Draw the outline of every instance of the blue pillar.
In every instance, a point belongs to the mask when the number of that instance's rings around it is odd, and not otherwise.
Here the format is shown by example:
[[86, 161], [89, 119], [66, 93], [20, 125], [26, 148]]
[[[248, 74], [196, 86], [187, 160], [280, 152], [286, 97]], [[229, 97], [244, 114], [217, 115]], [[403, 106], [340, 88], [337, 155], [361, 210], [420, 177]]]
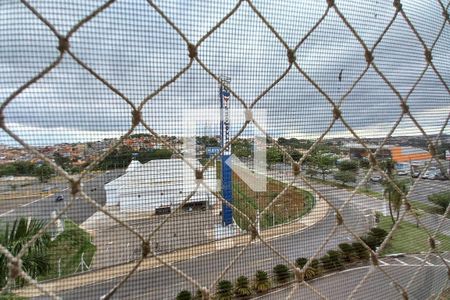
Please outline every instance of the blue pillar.
[[[230, 121], [229, 110], [229, 105], [230, 93], [224, 85], [221, 84], [219, 94], [220, 98], [221, 118], [220, 130], [221, 132], [221, 143], [222, 149], [229, 140]], [[222, 191], [222, 195], [227, 202], [231, 203], [233, 202], [232, 185], [232, 171], [230, 167], [226, 164], [226, 160], [231, 156], [230, 146], [222, 153], [221, 160], [221, 176], [222, 178], [221, 183]], [[222, 223], [224, 227], [233, 223], [233, 212], [231, 208], [224, 203], [222, 203]]]

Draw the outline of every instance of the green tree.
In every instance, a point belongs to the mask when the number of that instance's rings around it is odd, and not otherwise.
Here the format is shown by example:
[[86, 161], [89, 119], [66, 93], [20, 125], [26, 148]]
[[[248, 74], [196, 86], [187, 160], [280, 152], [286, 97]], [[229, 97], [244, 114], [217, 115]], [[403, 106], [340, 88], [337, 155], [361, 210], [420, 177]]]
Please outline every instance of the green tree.
[[[15, 256], [22, 250], [23, 246], [31, 240], [44, 226], [45, 222], [34, 219], [28, 220], [24, 218], [20, 218], [15, 220], [11, 227], [9, 223], [5, 226], [4, 234], [0, 234], [0, 244], [4, 246], [11, 254]], [[50, 236], [45, 232], [41, 237], [37, 238], [28, 249], [22, 259], [22, 269], [26, 272], [33, 278], [47, 273], [50, 266], [47, 257], [47, 249], [50, 242]], [[6, 283], [6, 279], [8, 276], [8, 262], [6, 257], [2, 254], [0, 256], [0, 287], [3, 287]], [[20, 286], [24, 284], [24, 280], [17, 279], [16, 283]]]
[[292, 158], [294, 160], [298, 162], [302, 157], [303, 155], [298, 150], [294, 149], [288, 152], [289, 154]]
[[336, 173], [334, 176], [335, 180], [340, 181], [341, 181], [344, 186], [347, 182], [356, 182], [356, 176], [355, 172], [351, 171], [343, 171], [341, 170], [337, 172]]
[[323, 153], [317, 152], [310, 157], [309, 162], [313, 166], [317, 169], [318, 169], [322, 176], [322, 179], [325, 180], [325, 176], [329, 171], [335, 165], [336, 159], [334, 155], [327, 153]]
[[[389, 208], [390, 215], [392, 220], [393, 225], [399, 219], [401, 204], [402, 206], [402, 196], [398, 189], [404, 194], [407, 194], [408, 190], [408, 186], [406, 181], [391, 180], [394, 183], [386, 182], [385, 184], [384, 197], [388, 200]], [[396, 216], [394, 219], [394, 210], [396, 212]], [[396, 185], [398, 188], [397, 190]]]
[[183, 290], [179, 292], [176, 298], [176, 300], [190, 300], [192, 299], [192, 295], [190, 291], [184, 290]]
[[61, 167], [65, 170], [70, 170], [68, 169], [72, 168], [72, 163], [70, 158], [62, 155], [60, 153], [56, 152], [53, 156], [55, 163]]
[[271, 287], [270, 280], [269, 280], [267, 272], [259, 270], [258, 270], [255, 275], [253, 287], [256, 292], [259, 293], [263, 293], [267, 292], [270, 288]]
[[273, 164], [278, 163], [283, 161], [283, 154], [279, 148], [278, 150], [278, 148], [274, 146], [272, 147], [267, 148], [266, 155], [267, 159], [267, 163], [269, 167], [270, 168]]
[[439, 192], [441, 193], [436, 193], [428, 196], [428, 201], [429, 201], [441, 207], [441, 208], [444, 213], [450, 203], [450, 192]]
[[235, 285], [235, 291], [234, 289], [235, 296], [241, 299], [247, 299], [251, 294], [252, 293], [249, 285], [249, 281], [247, 277], [245, 276], [241, 276], [237, 278]]
[[0, 176], [12, 176], [17, 175], [18, 172], [16, 166], [13, 164], [5, 164], [0, 166]]
[[38, 177], [39, 181], [42, 182], [47, 182], [51, 177], [54, 173], [53, 169], [47, 164], [42, 164], [44, 165], [37, 165], [34, 170], [33, 175], [37, 177]]
[[341, 171], [352, 171], [354, 172], [358, 171], [359, 167], [359, 165], [358, 161], [354, 160], [342, 160], [338, 165], [338, 169]]
[[217, 283], [217, 287], [216, 296], [218, 300], [231, 300], [233, 297], [233, 286], [231, 282], [227, 280], [222, 280]]
[[290, 277], [290, 272], [289, 267], [283, 264], [278, 264], [273, 268], [273, 272], [275, 276], [275, 280], [279, 283], [284, 283], [288, 281]]

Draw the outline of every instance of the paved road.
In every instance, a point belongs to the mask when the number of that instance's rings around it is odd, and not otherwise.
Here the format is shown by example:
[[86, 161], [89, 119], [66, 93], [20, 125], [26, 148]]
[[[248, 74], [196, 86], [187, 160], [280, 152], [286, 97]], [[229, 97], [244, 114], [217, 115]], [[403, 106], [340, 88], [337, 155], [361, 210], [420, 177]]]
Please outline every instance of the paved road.
[[[132, 276], [117, 292], [113, 298], [118, 299], [173, 299], [182, 288], [192, 288], [189, 284], [169, 269], [161, 267], [140, 272]], [[330, 214], [308, 229], [290, 235], [277, 238], [270, 242], [273, 247], [291, 260], [301, 257], [309, 257], [317, 251], [330, 232], [336, 221], [334, 214]], [[216, 277], [221, 273], [242, 248], [236, 247], [201, 256], [190, 260], [176, 263], [175, 266], [184, 271], [205, 286], [211, 285]], [[271, 270], [274, 265], [281, 262], [270, 249], [260, 243], [253, 243], [244, 253], [235, 265], [233, 265], [224, 277], [232, 280], [241, 275], [251, 276], [257, 269]], [[97, 299], [104, 294], [118, 282], [118, 277], [94, 284], [87, 287], [80, 287], [76, 289], [64, 292], [61, 296], [65, 299]], [[367, 230], [366, 220], [362, 213], [354, 207], [346, 207], [342, 214], [347, 221], [347, 225], [358, 234]], [[340, 226], [337, 231], [318, 255], [322, 255], [326, 250], [336, 248], [338, 243], [351, 241], [351, 236]], [[341, 205], [345, 200], [346, 194], [341, 194], [339, 190], [325, 187], [323, 193], [336, 205]]]
[[[59, 194], [64, 196], [65, 200], [60, 202], [55, 202], [55, 195], [50, 196], [36, 200], [20, 206], [6, 213], [0, 214], [0, 220], [8, 222], [13, 221], [20, 216], [49, 220], [53, 211], [62, 209], [70, 198], [70, 190], [66, 188], [66, 189], [60, 192]], [[114, 179], [123, 174], [123, 170], [115, 170], [99, 175], [88, 181], [84, 182], [84, 191], [94, 200], [101, 205], [105, 204], [106, 198], [104, 184]], [[82, 199], [77, 199], [65, 214], [66, 217], [79, 224], [84, 221], [93, 214], [97, 210], [90, 204]]]
[[[368, 273], [369, 267], [364, 267], [353, 270], [349, 270], [311, 282], [312, 285], [317, 289], [328, 299], [348, 299], [352, 291], [366, 274]], [[407, 290], [409, 299], [415, 299], [419, 300], [428, 299], [435, 299], [447, 282], [447, 269], [445, 265], [433, 266], [426, 265], [419, 274]], [[402, 299], [401, 293], [394, 287], [386, 276], [377, 269], [369, 277], [359, 290], [353, 295], [352, 299]], [[419, 266], [411, 265], [399, 265], [384, 265], [382, 268], [404, 287], [405, 287]], [[291, 299], [321, 299], [316, 295], [309, 288], [301, 287], [291, 296]], [[257, 299], [286, 299], [291, 291], [292, 287], [268, 294]]]
[[[177, 293], [184, 288], [192, 289], [191, 285], [172, 271], [164, 267], [159, 267], [134, 274], [114, 295], [114, 299], [174, 299]], [[308, 257], [314, 254], [329, 234], [336, 221], [333, 214], [329, 214], [325, 218], [308, 229], [272, 240], [270, 244], [289, 259], [293, 260], [299, 257]], [[173, 264], [178, 268], [199, 282], [202, 286], [210, 286], [242, 248], [236, 247], [201, 256]], [[225, 275], [225, 279], [233, 280], [241, 275], [252, 276], [257, 269], [270, 271], [274, 265], [283, 262], [274, 255], [270, 249], [260, 243], [253, 243], [244, 253]], [[367, 223], [362, 211], [369, 209], [374, 209], [378, 210], [387, 204], [383, 201], [379, 201], [363, 195], [356, 195], [351, 205], [344, 208], [343, 215], [346, 225], [359, 234], [367, 230]], [[114, 286], [121, 278], [112, 278], [110, 279], [100, 279], [97, 283], [67, 291], [60, 294], [65, 299], [98, 299]], [[336, 278], [328, 284], [324, 283], [322, 288], [330, 293], [332, 299], [337, 299], [336, 295], [346, 295], [364, 274], [368, 271], [363, 269], [350, 272]], [[368, 295], [357, 295], [357, 299], [377, 292], [391, 300], [396, 290], [390, 291], [389, 286], [383, 278], [374, 273], [374, 278], [370, 280], [370, 286], [363, 289], [365, 293], [372, 290]], [[439, 283], [441, 279], [446, 279], [446, 269], [442, 267], [430, 266], [421, 275], [419, 284], [414, 285], [421, 287]], [[340, 206], [349, 197], [350, 192], [323, 185], [316, 185], [322, 194], [335, 205]], [[351, 236], [340, 226], [337, 231], [323, 249], [316, 255], [320, 256], [329, 249], [335, 249], [339, 243], [351, 241]], [[407, 269], [405, 264], [398, 266], [384, 266], [397, 276], [407, 278], [411, 273], [411, 269]], [[420, 289], [416, 289], [414, 299], [423, 299]], [[280, 299], [285, 298], [281, 295], [273, 299]], [[394, 298], [399, 298], [397, 293]]]

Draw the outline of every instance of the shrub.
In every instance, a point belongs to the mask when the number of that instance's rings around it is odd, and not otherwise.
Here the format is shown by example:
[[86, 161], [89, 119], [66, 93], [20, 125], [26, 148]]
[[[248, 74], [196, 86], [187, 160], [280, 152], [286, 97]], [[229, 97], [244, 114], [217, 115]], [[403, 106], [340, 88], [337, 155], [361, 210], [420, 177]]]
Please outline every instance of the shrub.
[[355, 256], [353, 246], [347, 243], [342, 243], [338, 245], [338, 246], [342, 253], [342, 257], [345, 261], [350, 262], [354, 260]]
[[340, 252], [335, 250], [329, 250], [326, 255], [321, 258], [321, 261], [325, 269], [331, 270], [344, 268], [343, 267], [342, 258]]
[[351, 244], [351, 245], [356, 256], [360, 259], [366, 260], [370, 258], [370, 254], [368, 250], [361, 244], [359, 242], [355, 242]]
[[216, 293], [217, 299], [224, 300], [231, 300], [233, 297], [233, 292], [232, 294], [233, 288], [233, 286], [231, 282], [227, 280], [222, 280], [217, 283], [217, 289]]
[[375, 237], [371, 235], [365, 235], [360, 237], [363, 242], [373, 250], [376, 250], [376, 246], [377, 247], [380, 245], [379, 240]]
[[268, 291], [268, 290], [271, 286], [267, 273], [267, 272], [259, 270], [258, 270], [255, 275], [254, 285], [253, 286], [254, 290], [258, 293], [264, 293]]
[[[305, 279], [306, 281], [315, 277], [321, 273], [319, 269], [319, 262], [317, 259], [313, 259], [310, 264], [309, 266], [305, 271], [305, 275], [304, 273]], [[302, 258], [298, 258], [295, 262], [295, 265], [300, 268], [303, 268], [306, 264], [308, 260], [307, 258], [301, 257]]]
[[245, 276], [241, 276], [239, 277], [238, 277], [235, 284], [235, 288], [234, 292], [236, 297], [238, 297], [242, 299], [244, 299], [249, 298], [247, 297], [251, 295], [252, 292], [249, 286], [249, 281], [247, 277]]
[[382, 242], [385, 239], [388, 234], [389, 233], [385, 230], [381, 228], [374, 227], [370, 229], [369, 235], [371, 235], [378, 239], [380, 239]]
[[202, 300], [203, 298], [203, 297], [202, 293], [200, 289], [196, 290], [196, 292], [193, 298], [193, 300]]
[[434, 194], [428, 196], [428, 201], [429, 201], [441, 207], [442, 211], [445, 211], [448, 206], [450, 203], [450, 192], [443, 192]]
[[192, 295], [190, 291], [184, 290], [183, 290], [179, 292], [176, 298], [176, 300], [190, 300], [192, 299]]
[[298, 258], [295, 262], [295, 265], [300, 268], [303, 268], [306, 264], [308, 260], [307, 258], [302, 257]]
[[273, 269], [273, 273], [274, 271], [275, 278], [278, 283], [284, 283], [288, 281], [290, 276], [290, 272], [288, 267], [286, 265], [282, 264], [277, 264]]

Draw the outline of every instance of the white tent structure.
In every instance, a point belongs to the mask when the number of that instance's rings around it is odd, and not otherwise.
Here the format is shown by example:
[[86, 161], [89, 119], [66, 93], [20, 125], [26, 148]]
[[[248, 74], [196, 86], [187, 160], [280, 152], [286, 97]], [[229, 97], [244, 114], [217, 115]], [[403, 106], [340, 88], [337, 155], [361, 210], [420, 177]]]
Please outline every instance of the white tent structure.
[[[105, 185], [106, 195], [106, 205], [119, 205], [121, 211], [137, 211], [154, 212], [156, 208], [169, 207], [176, 207], [195, 189], [196, 185], [194, 172], [182, 159], [161, 159], [149, 161], [147, 164], [142, 164], [136, 161], [132, 161], [128, 167], [124, 175], [110, 182]], [[187, 203], [204, 202], [209, 205], [213, 205], [217, 199], [205, 187], [200, 186], [197, 192]], [[209, 168], [204, 174], [204, 182], [214, 191], [216, 191], [217, 185], [216, 172], [215, 168]], [[191, 162], [197, 169], [202, 167], [198, 161], [195, 160]]]

